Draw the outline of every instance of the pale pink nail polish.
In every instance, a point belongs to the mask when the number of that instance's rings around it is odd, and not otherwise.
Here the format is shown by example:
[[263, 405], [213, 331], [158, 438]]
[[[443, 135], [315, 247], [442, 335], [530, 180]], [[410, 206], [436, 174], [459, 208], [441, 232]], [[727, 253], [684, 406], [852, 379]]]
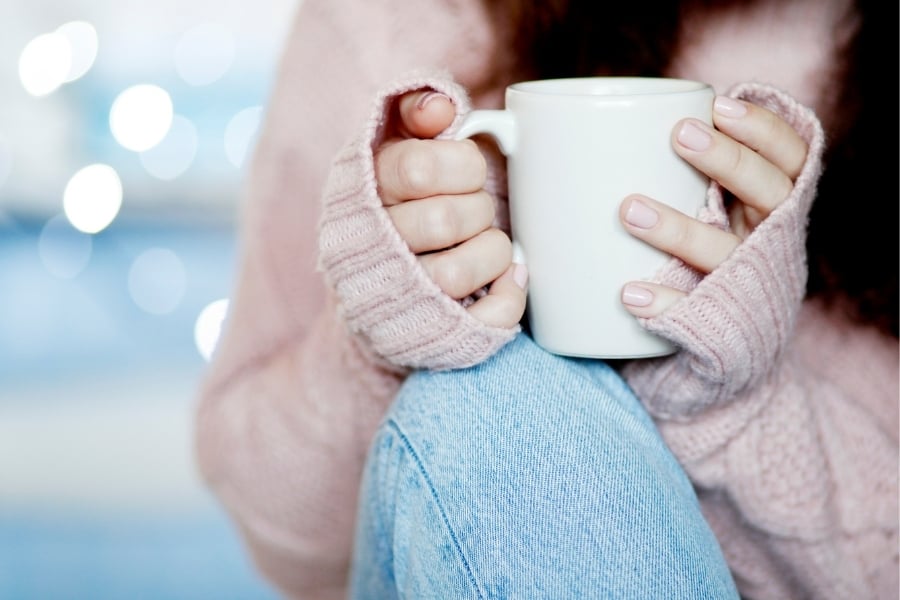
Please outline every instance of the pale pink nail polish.
[[626, 284], [622, 291], [621, 297], [624, 304], [637, 307], [645, 307], [651, 304], [654, 299], [654, 295], [649, 289], [633, 284]]
[[437, 91], [430, 91], [421, 97], [416, 104], [416, 108], [419, 110], [423, 110], [429, 102], [437, 98], [444, 98], [452, 102], [449, 97], [445, 94]]
[[726, 96], [717, 96], [714, 101], [714, 110], [719, 114], [731, 118], [739, 118], [743, 116], [747, 113], [747, 107], [742, 103]]
[[637, 199], [633, 199], [630, 204], [626, 212], [625, 217], [626, 222], [636, 227], [644, 229], [649, 229], [656, 225], [659, 219], [658, 213], [651, 207]]
[[702, 129], [695, 123], [691, 121], [685, 121], [682, 125], [677, 134], [677, 140], [685, 147], [694, 151], [704, 151], [710, 147], [712, 140], [711, 135]]
[[513, 273], [513, 278], [515, 282], [518, 286], [524, 290], [527, 286], [529, 275], [526, 265], [522, 264], [516, 264]]

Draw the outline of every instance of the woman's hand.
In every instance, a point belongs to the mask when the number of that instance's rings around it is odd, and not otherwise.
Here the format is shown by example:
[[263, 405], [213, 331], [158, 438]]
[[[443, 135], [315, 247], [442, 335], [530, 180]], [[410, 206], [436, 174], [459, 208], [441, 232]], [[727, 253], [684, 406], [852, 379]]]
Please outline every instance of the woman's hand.
[[[633, 195], [626, 198], [620, 208], [620, 219], [629, 233], [659, 249], [679, 258], [705, 274], [715, 269], [791, 192], [806, 158], [807, 144], [790, 125], [770, 111], [746, 102], [720, 96], [715, 99], [713, 119], [715, 129], [695, 119], [684, 119], [673, 129], [673, 145], [676, 152], [689, 163], [718, 183], [735, 197], [729, 207], [730, 231], [725, 231], [690, 217], [645, 196]], [[623, 287], [622, 301], [628, 311], [638, 317], [655, 317], [684, 296], [685, 292], [648, 282], [630, 282]]]
[[469, 313], [489, 326], [509, 328], [517, 324], [524, 313], [527, 272], [524, 266], [512, 263], [511, 243], [506, 234], [493, 226], [495, 213], [494, 200], [484, 189], [487, 171], [485, 159], [474, 142], [431, 139], [452, 124], [456, 110], [447, 96], [426, 89], [406, 94], [399, 99], [396, 112], [385, 142], [376, 152], [375, 168], [380, 197], [398, 232], [418, 258], [424, 269], [442, 290], [455, 299], [462, 299], [489, 284], [489, 292], [468, 307]]

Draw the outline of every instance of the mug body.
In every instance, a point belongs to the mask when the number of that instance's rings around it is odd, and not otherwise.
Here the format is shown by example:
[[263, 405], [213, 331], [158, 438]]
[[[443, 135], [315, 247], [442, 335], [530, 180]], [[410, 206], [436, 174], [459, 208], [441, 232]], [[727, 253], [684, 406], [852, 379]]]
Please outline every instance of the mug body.
[[675, 350], [669, 343], [647, 332], [621, 304], [621, 289], [627, 281], [652, 279], [670, 257], [628, 234], [618, 220], [619, 205], [628, 194], [641, 193], [694, 217], [704, 202], [709, 181], [674, 152], [670, 138], [677, 121], [690, 116], [710, 124], [714, 91], [705, 83], [677, 79], [598, 77], [521, 82], [507, 88], [506, 111], [512, 115], [515, 143], [508, 153], [508, 178], [512, 235], [516, 250], [529, 268], [528, 316], [534, 340], [548, 351], [565, 355], [604, 358], [632, 358], [665, 355]]

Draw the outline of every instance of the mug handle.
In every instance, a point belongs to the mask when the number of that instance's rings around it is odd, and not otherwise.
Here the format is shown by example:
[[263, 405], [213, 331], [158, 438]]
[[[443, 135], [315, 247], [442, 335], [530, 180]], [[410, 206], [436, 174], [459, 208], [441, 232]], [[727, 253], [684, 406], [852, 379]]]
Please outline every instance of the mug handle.
[[517, 140], [514, 115], [506, 110], [485, 110], [473, 110], [465, 116], [459, 128], [453, 137], [457, 140], [461, 140], [482, 133], [488, 134], [496, 140], [501, 151], [504, 155], [509, 156], [514, 152]]
[[[508, 157], [515, 151], [517, 137], [514, 117], [508, 110], [500, 110], [483, 109], [472, 111], [465, 116], [459, 128], [454, 135], [452, 139], [461, 140], [483, 132], [495, 139], [502, 153]], [[524, 252], [520, 244], [512, 239], [513, 263], [526, 264]]]

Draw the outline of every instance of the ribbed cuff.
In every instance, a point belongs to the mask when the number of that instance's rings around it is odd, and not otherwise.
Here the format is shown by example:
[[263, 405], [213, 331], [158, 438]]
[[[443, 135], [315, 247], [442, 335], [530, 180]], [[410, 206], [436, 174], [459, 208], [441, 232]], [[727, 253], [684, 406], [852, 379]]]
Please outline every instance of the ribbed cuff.
[[394, 227], [378, 194], [374, 170], [374, 150], [382, 140], [384, 126], [393, 102], [400, 94], [417, 89], [430, 88], [447, 94], [457, 107], [457, 117], [449, 131], [453, 130], [471, 106], [464, 90], [443, 73], [419, 72], [401, 80], [378, 94], [372, 114], [361, 137], [347, 147], [335, 160], [324, 194], [323, 215], [319, 225], [319, 267], [339, 298], [339, 311], [349, 330], [374, 352], [392, 364], [405, 367], [440, 369], [467, 367], [485, 360], [514, 337], [518, 330], [488, 327], [470, 315], [460, 303], [447, 295], [432, 281]]

